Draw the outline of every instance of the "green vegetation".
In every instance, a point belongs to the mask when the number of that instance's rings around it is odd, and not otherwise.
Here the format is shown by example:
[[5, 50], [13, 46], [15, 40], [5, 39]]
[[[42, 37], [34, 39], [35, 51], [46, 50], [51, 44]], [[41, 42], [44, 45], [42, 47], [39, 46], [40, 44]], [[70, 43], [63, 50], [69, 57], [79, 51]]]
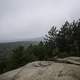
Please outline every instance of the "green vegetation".
[[76, 20], [78, 21], [74, 21], [70, 23], [67, 20], [64, 24], [64, 26], [63, 24], [59, 30], [58, 31], [57, 27], [53, 26], [48, 33], [49, 34], [45, 36], [44, 41], [44, 42], [41, 41], [37, 44], [32, 44], [32, 43], [27, 47], [24, 46], [24, 45], [17, 47], [13, 49], [12, 50], [11, 52], [12, 54], [5, 58], [6, 59], [2, 58], [0, 60], [0, 73], [2, 73], [10, 70], [15, 69], [28, 63], [33, 61], [42, 60], [51, 60], [55, 58], [53, 57], [58, 57], [62, 58], [70, 56], [79, 56], [80, 58], [80, 36], [79, 38], [80, 32], [80, 20]]

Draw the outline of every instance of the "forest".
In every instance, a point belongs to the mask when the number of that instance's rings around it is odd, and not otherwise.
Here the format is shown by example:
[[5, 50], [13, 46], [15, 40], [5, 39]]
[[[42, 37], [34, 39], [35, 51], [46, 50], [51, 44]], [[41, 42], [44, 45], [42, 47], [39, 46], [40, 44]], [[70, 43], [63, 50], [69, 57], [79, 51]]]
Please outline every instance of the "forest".
[[41, 41], [37, 44], [32, 44], [32, 43], [27, 47], [23, 46], [25, 45], [20, 45], [15, 48], [15, 46], [12, 50], [11, 48], [11, 55], [9, 55], [6, 57], [1, 58], [0, 56], [0, 74], [1, 74], [8, 71], [18, 68], [30, 62], [35, 61], [44, 61], [48, 60], [46, 61], [54, 60], [56, 58], [63, 58], [71, 56], [80, 57], [80, 19], [76, 20], [77, 21], [73, 20], [72, 22], [66, 21], [60, 28], [60, 29], [57, 28], [58, 26], [57, 27], [53, 25], [50, 30], [49, 30], [47, 35], [45, 35], [44, 40], [45, 41]]

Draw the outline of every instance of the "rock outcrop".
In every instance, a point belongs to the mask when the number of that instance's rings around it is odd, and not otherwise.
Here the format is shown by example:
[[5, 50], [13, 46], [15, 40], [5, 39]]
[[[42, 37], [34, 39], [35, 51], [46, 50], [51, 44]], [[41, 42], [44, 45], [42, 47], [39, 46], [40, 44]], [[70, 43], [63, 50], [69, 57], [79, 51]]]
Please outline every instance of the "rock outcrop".
[[0, 76], [0, 80], [80, 80], [80, 57], [67, 57], [69, 58], [59, 59], [58, 59], [54, 61], [38, 61], [30, 63], [18, 69], [11, 71], [8, 72], [1, 75]]

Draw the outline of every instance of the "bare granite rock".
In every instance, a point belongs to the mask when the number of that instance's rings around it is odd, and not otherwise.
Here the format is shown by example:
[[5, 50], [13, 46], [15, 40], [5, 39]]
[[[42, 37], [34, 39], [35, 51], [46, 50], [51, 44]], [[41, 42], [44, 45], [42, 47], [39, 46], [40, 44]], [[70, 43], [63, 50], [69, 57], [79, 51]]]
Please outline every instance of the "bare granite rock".
[[80, 57], [70, 57], [62, 59], [58, 59], [55, 61], [38, 61], [30, 63], [18, 69], [11, 71], [8, 72], [1, 75], [0, 76], [0, 80], [80, 80]]

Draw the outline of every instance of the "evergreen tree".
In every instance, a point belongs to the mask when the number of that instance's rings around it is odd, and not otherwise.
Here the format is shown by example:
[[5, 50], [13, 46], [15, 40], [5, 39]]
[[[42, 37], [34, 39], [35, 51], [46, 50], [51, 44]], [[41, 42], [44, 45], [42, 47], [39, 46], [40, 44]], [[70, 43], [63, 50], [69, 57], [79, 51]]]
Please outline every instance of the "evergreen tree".
[[13, 68], [13, 69], [21, 66], [24, 65], [24, 58], [25, 60], [24, 55], [24, 47], [23, 46], [19, 46], [19, 47], [12, 50], [13, 53], [11, 57], [11, 59], [10, 63], [11, 61], [10, 65], [11, 63], [11, 68]]
[[53, 26], [48, 33], [48, 35], [46, 35], [45, 41], [45, 45], [50, 48], [52, 49], [56, 47], [56, 45], [55, 40], [57, 35], [58, 29], [57, 31], [56, 27]]

